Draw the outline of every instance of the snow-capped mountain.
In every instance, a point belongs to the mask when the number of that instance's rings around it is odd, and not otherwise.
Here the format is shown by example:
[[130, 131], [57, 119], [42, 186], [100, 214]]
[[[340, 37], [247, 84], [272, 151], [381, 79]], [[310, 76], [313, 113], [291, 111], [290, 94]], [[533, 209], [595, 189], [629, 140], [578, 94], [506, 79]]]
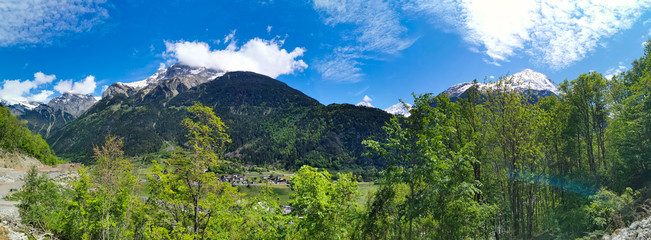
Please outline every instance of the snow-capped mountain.
[[370, 102], [364, 101], [362, 101], [358, 103], [354, 106], [360, 106], [365, 107], [374, 108], [374, 107]]
[[103, 97], [110, 97], [116, 94], [123, 94], [127, 96], [130, 96], [140, 91], [145, 91], [161, 83], [174, 78], [187, 78], [184, 83], [190, 87], [212, 80], [224, 74], [224, 72], [202, 67], [191, 67], [180, 63], [176, 63], [168, 68], [161, 67], [152, 75], [146, 79], [134, 82], [126, 83], [117, 82], [108, 87], [106, 91], [103, 93]]
[[[506, 88], [519, 91], [533, 90], [544, 96], [554, 94], [558, 95], [560, 92], [557, 85], [548, 77], [542, 73], [536, 72], [530, 69], [526, 69], [522, 71], [506, 77]], [[471, 82], [466, 82], [457, 84], [442, 92], [448, 94], [451, 99], [455, 99], [463, 96], [463, 94], [475, 84]], [[497, 83], [476, 83], [478, 89], [485, 91], [497, 87]]]
[[78, 117], [91, 107], [91, 106], [97, 102], [97, 99], [91, 95], [85, 94], [64, 93], [60, 96], [52, 99], [47, 105], [56, 111], [57, 110], [61, 110], [64, 112], [69, 113], [76, 118]]
[[52, 99], [46, 104], [39, 102], [20, 102], [12, 104], [2, 100], [2, 105], [7, 107], [14, 116], [21, 116], [31, 111], [42, 111], [45, 109], [51, 109], [51, 113], [59, 110], [70, 114], [76, 118], [91, 107], [95, 103], [98, 101], [94, 96], [86, 94], [63, 93], [62, 95]]
[[410, 115], [409, 110], [410, 110], [412, 106], [410, 104], [397, 103], [384, 110], [385, 111], [388, 113], [395, 115], [402, 115], [406, 117], [409, 117]]
[[508, 77], [510, 84], [510, 88], [521, 91], [526, 90], [550, 91], [558, 95], [560, 92], [557, 85], [548, 77], [542, 73], [536, 72], [530, 69], [526, 69], [513, 75]]
[[41, 105], [43, 104], [39, 102], [21, 102], [15, 103], [13, 104], [3, 100], [0, 100], [0, 104], [1, 104], [9, 109], [12, 115], [17, 116], [23, 115], [24, 113], [32, 110]]

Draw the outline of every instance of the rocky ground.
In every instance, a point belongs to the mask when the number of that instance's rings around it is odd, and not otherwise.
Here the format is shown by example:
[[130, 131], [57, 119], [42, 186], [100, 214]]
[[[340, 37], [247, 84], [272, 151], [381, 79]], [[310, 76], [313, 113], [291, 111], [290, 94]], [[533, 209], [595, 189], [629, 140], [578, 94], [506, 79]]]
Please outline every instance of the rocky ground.
[[[18, 202], [3, 199], [12, 192], [21, 188], [24, 183], [22, 179], [30, 168], [0, 168], [0, 239], [5, 239], [28, 240], [27, 233], [37, 239], [43, 239], [49, 234], [36, 232], [20, 223], [20, 218], [17, 207]], [[66, 179], [77, 177], [77, 170], [78, 165], [74, 164], [61, 164], [53, 166], [42, 166], [37, 168], [41, 173], [46, 174], [52, 179], [64, 181]]]
[[602, 237], [605, 240], [622, 240], [626, 239], [645, 240], [651, 239], [651, 216], [646, 218], [635, 222], [633, 222], [630, 226], [626, 228], [616, 230], [612, 235]]

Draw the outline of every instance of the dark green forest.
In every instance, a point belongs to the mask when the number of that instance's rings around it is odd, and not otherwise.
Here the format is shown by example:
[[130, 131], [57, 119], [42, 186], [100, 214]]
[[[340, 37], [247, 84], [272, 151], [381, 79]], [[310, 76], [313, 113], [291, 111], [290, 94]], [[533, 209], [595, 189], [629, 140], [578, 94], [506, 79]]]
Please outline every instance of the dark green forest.
[[[196, 103], [181, 110], [188, 112], [174, 122], [182, 129], [184, 143], [170, 157], [154, 160], [145, 184], [137, 180], [135, 168], [123, 151], [130, 136], [115, 135], [104, 138], [102, 145], [92, 148], [93, 165], [80, 171], [80, 177], [71, 188], [55, 184], [34, 170], [26, 177], [26, 185], [14, 197], [22, 202], [19, 208], [24, 222], [47, 231], [62, 239], [513, 239], [556, 239], [599, 238], [642, 217], [639, 208], [651, 195], [651, 44], [647, 44], [643, 57], [634, 61], [630, 70], [608, 79], [594, 71], [562, 82], [559, 96], [538, 96], [534, 93], [509, 90], [509, 76], [501, 77], [490, 90], [473, 88], [462, 98], [452, 103], [447, 95], [415, 94], [411, 117], [394, 116], [375, 130], [349, 135], [342, 131], [369, 125], [384, 118], [381, 114], [374, 115], [378, 120], [346, 115], [352, 106], [342, 105], [288, 109], [317, 117], [289, 119], [281, 118], [261, 124], [262, 130], [285, 126], [270, 136], [251, 128], [252, 133], [273, 139], [272, 143], [254, 149], [272, 148], [255, 152], [283, 155], [294, 166], [302, 165], [291, 179], [291, 213], [284, 214], [271, 190], [256, 197], [243, 196], [232, 184], [219, 182], [217, 173], [207, 170], [226, 163], [226, 154], [239, 139], [233, 138], [231, 124], [239, 120], [219, 117], [225, 111], [212, 105]], [[382, 168], [375, 180], [378, 188], [362, 206], [355, 202], [360, 196], [356, 173], [330, 173], [321, 167], [336, 169], [352, 160], [336, 161], [324, 154], [331, 145], [338, 145], [314, 136], [333, 134], [344, 143], [358, 141], [366, 148], [347, 150], [352, 159], [375, 159], [372, 164]], [[264, 107], [242, 107], [236, 111], [266, 111]], [[320, 140], [319, 148], [302, 143]], [[279, 122], [297, 123], [294, 130]], [[96, 106], [87, 115], [98, 114]], [[191, 101], [181, 98], [172, 101]]]

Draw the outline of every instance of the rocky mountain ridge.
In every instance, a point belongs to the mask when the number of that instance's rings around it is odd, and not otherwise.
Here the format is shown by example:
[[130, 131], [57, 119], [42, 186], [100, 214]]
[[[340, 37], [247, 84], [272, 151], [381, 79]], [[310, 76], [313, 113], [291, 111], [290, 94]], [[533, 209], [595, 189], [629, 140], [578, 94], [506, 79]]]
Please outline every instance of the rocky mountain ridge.
[[[168, 68], [161, 67], [151, 76], [143, 80], [127, 83], [117, 82], [108, 87], [104, 92], [102, 96], [103, 98], [112, 97], [118, 94], [122, 94], [128, 97], [136, 94], [140, 92], [146, 94], [154, 89], [161, 84], [167, 84], [170, 94], [178, 94], [177, 87], [181, 85], [188, 89], [190, 88], [214, 79], [225, 74], [223, 72], [203, 67], [198, 68], [194, 68], [180, 63], [176, 63]], [[178, 79], [173, 84], [166, 83], [166, 81], [174, 78]]]

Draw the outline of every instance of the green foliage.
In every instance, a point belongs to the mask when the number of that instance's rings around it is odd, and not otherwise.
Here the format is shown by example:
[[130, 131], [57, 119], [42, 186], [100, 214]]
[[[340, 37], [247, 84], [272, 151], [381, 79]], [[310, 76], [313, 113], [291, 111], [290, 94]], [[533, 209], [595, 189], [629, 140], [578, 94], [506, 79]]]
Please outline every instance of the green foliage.
[[79, 170], [80, 178], [74, 184], [74, 193], [68, 206], [64, 229], [61, 234], [67, 238], [78, 239], [118, 239], [135, 238], [139, 235], [142, 224], [138, 217], [142, 206], [135, 194], [136, 181], [131, 164], [122, 157], [122, 139], [112, 136], [108, 136], [103, 146], [94, 148], [96, 164], [89, 172], [83, 168]]
[[596, 230], [601, 233], [609, 233], [618, 228], [625, 227], [627, 226], [637, 218], [634, 207], [634, 200], [636, 193], [630, 188], [628, 188], [620, 195], [605, 189], [601, 189], [598, 193], [590, 197], [591, 201], [590, 204], [585, 206], [584, 210], [588, 215], [590, 220], [591, 230]]
[[56, 232], [62, 231], [61, 226], [63, 225], [66, 212], [67, 203], [65, 199], [70, 194], [68, 190], [56, 184], [49, 179], [47, 175], [41, 175], [36, 168], [32, 168], [23, 179], [25, 183], [23, 187], [12, 196], [12, 200], [19, 201], [18, 207], [22, 222], [28, 224], [44, 229], [49, 229]]
[[9, 151], [17, 151], [36, 158], [44, 164], [51, 165], [57, 163], [57, 159], [50, 149], [49, 145], [41, 138], [41, 135], [35, 135], [22, 123], [14, 116], [10, 112], [7, 108], [0, 106], [0, 150]]
[[416, 96], [414, 108], [410, 111], [411, 117], [406, 120], [404, 127], [395, 117], [384, 128], [388, 137], [382, 142], [370, 140], [363, 141], [372, 151], [386, 159], [388, 167], [381, 182], [384, 186], [369, 203], [369, 212], [363, 227], [363, 237], [368, 238], [404, 238], [411, 239], [416, 237], [444, 239], [451, 238], [467, 238], [471, 236], [482, 236], [487, 237], [489, 232], [484, 228], [490, 221], [491, 206], [473, 201], [473, 197], [478, 193], [472, 173], [472, 165], [476, 160], [470, 153], [473, 144], [468, 143], [459, 148], [452, 148], [452, 134], [456, 131], [450, 120], [450, 112], [445, 112], [445, 107], [450, 101], [444, 97], [437, 99], [438, 107], [433, 107], [434, 98], [427, 94]]
[[298, 222], [299, 231], [298, 235], [305, 239], [315, 238], [318, 239], [341, 239], [350, 238], [354, 232], [355, 221], [357, 212], [356, 199], [359, 195], [356, 181], [354, 181], [351, 174], [337, 174], [337, 181], [332, 181], [332, 175], [325, 171], [318, 171], [318, 169], [305, 165], [299, 171], [291, 180], [294, 192], [291, 196], [291, 203], [298, 215], [302, 215], [304, 218]]

